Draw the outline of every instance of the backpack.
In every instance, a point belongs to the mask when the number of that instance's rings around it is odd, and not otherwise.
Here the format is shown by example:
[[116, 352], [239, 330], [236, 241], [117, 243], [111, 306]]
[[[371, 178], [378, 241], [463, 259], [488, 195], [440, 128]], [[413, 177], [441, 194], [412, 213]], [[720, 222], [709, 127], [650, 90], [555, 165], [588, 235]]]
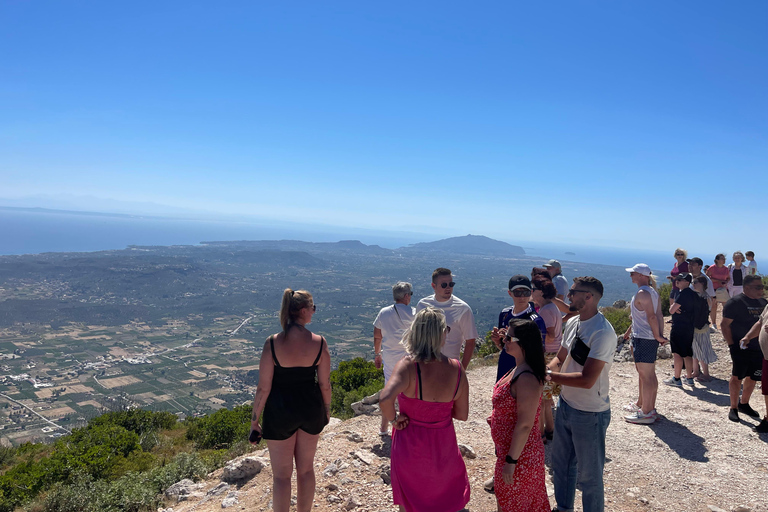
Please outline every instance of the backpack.
[[709, 323], [709, 318], [710, 312], [707, 298], [703, 295], [697, 293], [695, 296], [693, 308], [693, 324], [696, 329], [701, 329]]

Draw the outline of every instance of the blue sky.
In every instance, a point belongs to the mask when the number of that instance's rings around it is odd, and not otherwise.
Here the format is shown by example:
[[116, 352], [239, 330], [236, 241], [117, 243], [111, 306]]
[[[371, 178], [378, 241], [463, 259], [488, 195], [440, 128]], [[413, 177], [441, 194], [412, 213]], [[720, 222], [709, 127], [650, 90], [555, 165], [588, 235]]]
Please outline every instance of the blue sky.
[[565, 2], [128, 2], [0, 0], [0, 198], [80, 197], [81, 209], [88, 209], [87, 197], [301, 222], [446, 234], [484, 234], [509, 241], [542, 240], [667, 250], [680, 245], [700, 253], [739, 250], [768, 251], [761, 227], [768, 209], [768, 3], [761, 0], [650, 2], [569, 1]]

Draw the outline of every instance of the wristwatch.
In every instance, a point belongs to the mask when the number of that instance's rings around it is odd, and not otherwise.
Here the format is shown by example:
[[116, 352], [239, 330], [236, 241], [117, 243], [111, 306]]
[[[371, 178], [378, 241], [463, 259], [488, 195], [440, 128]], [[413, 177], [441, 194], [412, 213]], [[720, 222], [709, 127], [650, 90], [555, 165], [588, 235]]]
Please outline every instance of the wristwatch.
[[509, 464], [516, 464], [518, 463], [518, 459], [514, 459], [509, 455], [507, 454], [505, 458], [505, 462]]

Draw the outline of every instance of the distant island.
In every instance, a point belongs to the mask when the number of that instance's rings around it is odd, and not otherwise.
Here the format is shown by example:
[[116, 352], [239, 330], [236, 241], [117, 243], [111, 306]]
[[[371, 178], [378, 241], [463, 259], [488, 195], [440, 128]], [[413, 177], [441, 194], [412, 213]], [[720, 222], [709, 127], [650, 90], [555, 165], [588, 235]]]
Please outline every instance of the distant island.
[[576, 253], [568, 251], [566, 251], [565, 254], [571, 256], [575, 256], [576, 254]]
[[522, 247], [510, 244], [483, 236], [473, 235], [470, 234], [465, 236], [453, 237], [432, 242], [417, 243], [397, 250], [399, 252], [435, 252], [459, 254], [492, 256], [499, 257], [516, 257], [525, 256], [526, 253]]

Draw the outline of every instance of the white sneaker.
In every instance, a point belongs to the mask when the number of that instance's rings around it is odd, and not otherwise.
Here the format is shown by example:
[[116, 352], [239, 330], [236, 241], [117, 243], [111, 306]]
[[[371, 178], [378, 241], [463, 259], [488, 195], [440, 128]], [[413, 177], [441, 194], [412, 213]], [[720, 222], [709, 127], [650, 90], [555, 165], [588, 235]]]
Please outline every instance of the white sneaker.
[[623, 406], [623, 410], [630, 412], [635, 412], [640, 409], [635, 402], [630, 402]]
[[625, 420], [630, 423], [639, 424], [651, 424], [655, 422], [657, 418], [657, 415], [654, 409], [647, 414], [643, 414], [642, 410], [638, 410], [633, 414], [625, 416]]

